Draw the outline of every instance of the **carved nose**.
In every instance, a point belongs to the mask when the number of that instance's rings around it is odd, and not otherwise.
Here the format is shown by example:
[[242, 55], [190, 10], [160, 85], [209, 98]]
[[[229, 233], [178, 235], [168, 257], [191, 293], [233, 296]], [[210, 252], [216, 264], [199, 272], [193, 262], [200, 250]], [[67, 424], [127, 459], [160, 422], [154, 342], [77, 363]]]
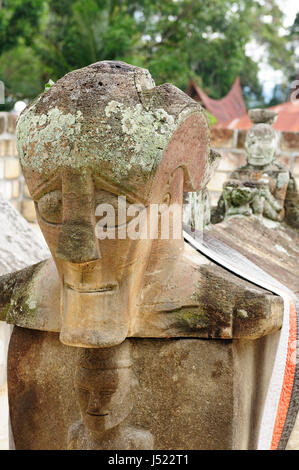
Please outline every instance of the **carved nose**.
[[60, 259], [75, 263], [82, 263], [94, 260], [99, 258], [99, 250], [97, 241], [95, 237], [95, 229], [94, 189], [92, 178], [88, 175], [77, 173], [69, 173], [65, 170], [62, 174], [63, 216], [63, 223], [59, 235], [58, 244], [56, 250], [56, 257]]
[[65, 223], [62, 227], [59, 236], [56, 252], [56, 257], [60, 259], [75, 263], [81, 263], [91, 261], [99, 258], [99, 254], [95, 237], [94, 228], [91, 223], [78, 223], [75, 222], [71, 223]]

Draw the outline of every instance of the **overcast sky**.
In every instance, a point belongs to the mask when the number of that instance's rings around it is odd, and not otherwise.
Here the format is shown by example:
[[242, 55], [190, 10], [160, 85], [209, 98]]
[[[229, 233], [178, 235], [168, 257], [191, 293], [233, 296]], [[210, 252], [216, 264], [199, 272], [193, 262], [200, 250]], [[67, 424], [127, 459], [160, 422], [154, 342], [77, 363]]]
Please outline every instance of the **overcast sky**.
[[[260, 67], [259, 76], [260, 82], [263, 84], [264, 94], [267, 99], [271, 97], [274, 86], [278, 84], [282, 83], [284, 78], [282, 72], [278, 70], [273, 70], [268, 64], [264, 62], [265, 58], [265, 52], [263, 48], [259, 47], [253, 42], [249, 44], [247, 50], [249, 55], [255, 60], [259, 62], [259, 69]], [[292, 25], [295, 19], [296, 15], [299, 10], [299, 0], [277, 0], [277, 2], [284, 14], [284, 27], [287, 28]]]
[[284, 22], [284, 26], [287, 27], [293, 24], [294, 20], [295, 20], [296, 14], [299, 11], [298, 0], [277, 0], [277, 2], [283, 12], [284, 12], [285, 16]]

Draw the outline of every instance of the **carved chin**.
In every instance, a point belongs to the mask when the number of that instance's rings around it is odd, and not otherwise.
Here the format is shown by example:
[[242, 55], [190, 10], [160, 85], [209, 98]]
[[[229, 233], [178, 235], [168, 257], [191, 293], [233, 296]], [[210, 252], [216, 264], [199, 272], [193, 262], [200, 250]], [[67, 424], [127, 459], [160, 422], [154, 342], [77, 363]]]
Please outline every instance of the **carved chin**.
[[123, 342], [127, 335], [129, 326], [129, 316], [127, 306], [128, 303], [126, 297], [122, 296], [122, 292], [113, 286], [106, 286], [107, 291], [85, 291], [83, 292], [64, 286], [63, 291], [61, 307], [62, 329], [61, 327], [60, 339], [63, 343], [70, 346], [91, 347], [108, 347], [115, 346]]

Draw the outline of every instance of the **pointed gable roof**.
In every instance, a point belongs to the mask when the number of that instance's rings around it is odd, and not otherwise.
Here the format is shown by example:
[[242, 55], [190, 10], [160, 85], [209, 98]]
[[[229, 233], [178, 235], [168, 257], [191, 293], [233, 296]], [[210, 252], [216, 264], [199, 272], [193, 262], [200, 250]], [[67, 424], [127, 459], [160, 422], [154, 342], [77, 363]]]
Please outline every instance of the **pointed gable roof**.
[[187, 90], [187, 94], [203, 105], [210, 113], [216, 117], [218, 125], [219, 124], [227, 122], [246, 114], [246, 108], [242, 93], [239, 76], [237, 77], [231, 89], [226, 96], [221, 99], [217, 100], [211, 98], [203, 92], [201, 88], [192, 80], [190, 80]]

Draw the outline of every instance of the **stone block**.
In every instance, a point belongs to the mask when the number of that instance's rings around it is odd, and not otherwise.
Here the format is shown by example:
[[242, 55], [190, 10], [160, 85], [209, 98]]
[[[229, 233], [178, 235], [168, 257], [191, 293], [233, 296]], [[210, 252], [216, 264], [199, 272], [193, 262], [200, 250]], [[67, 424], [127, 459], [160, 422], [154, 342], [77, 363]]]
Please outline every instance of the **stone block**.
[[232, 148], [234, 144], [234, 131], [230, 129], [211, 128], [211, 146], [215, 148]]
[[16, 130], [17, 115], [12, 113], [9, 113], [7, 116], [7, 132], [11, 134], [15, 134]]
[[19, 177], [20, 173], [20, 165], [18, 160], [16, 159], [9, 159], [5, 161], [5, 178], [10, 179], [14, 179]]
[[28, 222], [35, 222], [36, 220], [36, 215], [35, 211], [34, 202], [29, 200], [26, 200], [22, 202], [21, 212], [22, 214]]
[[233, 152], [225, 151], [221, 151], [222, 158], [221, 158], [217, 169], [218, 171], [231, 172], [238, 168], [239, 167], [246, 164], [246, 160], [245, 153]]
[[0, 140], [0, 157], [7, 157], [12, 155], [13, 153], [12, 141], [7, 139], [3, 139], [5, 140]]
[[299, 132], [282, 132], [281, 135], [280, 147], [282, 151], [283, 150], [298, 151], [299, 149]]
[[[269, 351], [278, 334], [255, 341], [244, 342], [221, 340], [180, 339], [174, 340], [131, 339], [133, 367], [136, 379], [133, 395], [133, 408], [126, 421], [130, 426], [152, 433], [155, 449], [196, 449], [200, 450], [231, 449], [255, 449], [264, 393], [267, 386], [272, 367], [272, 357], [267, 357], [267, 367], [258, 363], [259, 375], [254, 357]], [[11, 421], [17, 449], [66, 449], [69, 428], [80, 419], [80, 412], [74, 382], [77, 355], [76, 348], [63, 345], [56, 334], [15, 327], [10, 345], [8, 373]], [[257, 377], [260, 394], [256, 395]], [[253, 414], [255, 419], [249, 419]]]

